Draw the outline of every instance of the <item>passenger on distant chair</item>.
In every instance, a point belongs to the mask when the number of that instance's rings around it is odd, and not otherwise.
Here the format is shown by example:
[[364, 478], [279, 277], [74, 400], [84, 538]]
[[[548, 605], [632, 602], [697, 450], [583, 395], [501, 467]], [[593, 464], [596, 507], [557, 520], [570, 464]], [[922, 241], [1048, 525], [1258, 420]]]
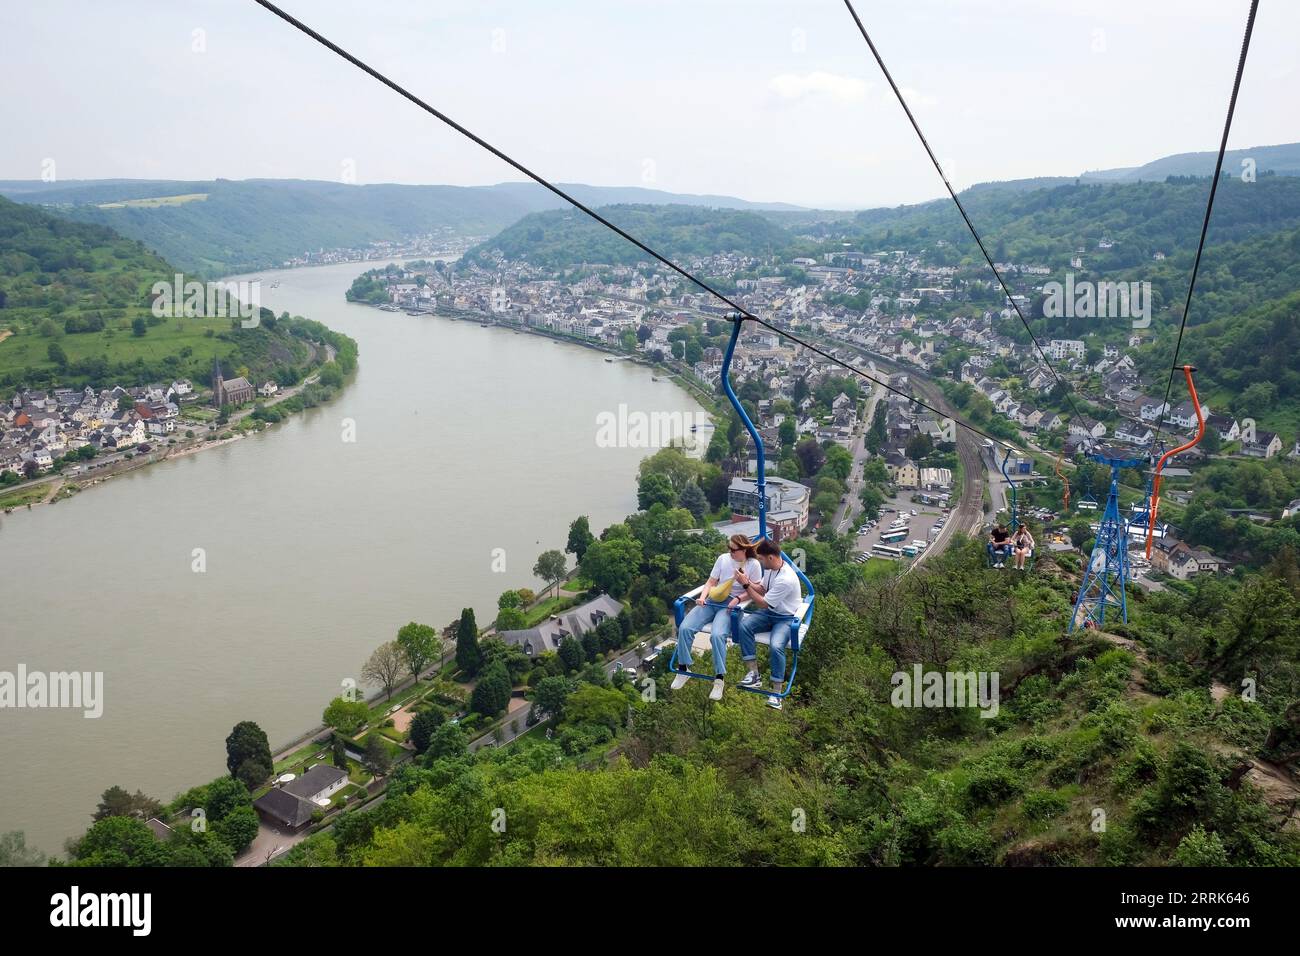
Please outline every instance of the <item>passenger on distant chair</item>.
[[671, 685], [673, 690], [680, 690], [690, 678], [683, 672], [689, 671], [692, 663], [692, 643], [697, 632], [709, 625], [715, 680], [710, 695], [715, 700], [721, 698], [726, 674], [726, 654], [733, 610], [747, 597], [742, 580], [759, 577], [763, 571], [755, 555], [755, 545], [745, 535], [737, 534], [728, 539], [729, 551], [717, 558], [706, 584], [678, 629], [676, 660], [678, 673]]
[[1026, 560], [1031, 556], [1034, 549], [1034, 541], [1026, 526], [1021, 525], [1017, 530], [1012, 542], [1013, 546], [1014, 564], [1015, 569], [1025, 570]]

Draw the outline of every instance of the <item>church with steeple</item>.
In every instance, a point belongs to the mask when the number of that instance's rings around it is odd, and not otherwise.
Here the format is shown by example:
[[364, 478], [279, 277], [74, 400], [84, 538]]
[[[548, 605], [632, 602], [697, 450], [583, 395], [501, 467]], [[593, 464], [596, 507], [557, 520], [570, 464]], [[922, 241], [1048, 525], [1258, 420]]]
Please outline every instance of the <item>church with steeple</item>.
[[254, 399], [255, 389], [248, 380], [242, 376], [229, 380], [224, 379], [219, 360], [214, 358], [212, 386], [213, 396], [213, 406], [219, 409], [225, 405], [237, 406]]

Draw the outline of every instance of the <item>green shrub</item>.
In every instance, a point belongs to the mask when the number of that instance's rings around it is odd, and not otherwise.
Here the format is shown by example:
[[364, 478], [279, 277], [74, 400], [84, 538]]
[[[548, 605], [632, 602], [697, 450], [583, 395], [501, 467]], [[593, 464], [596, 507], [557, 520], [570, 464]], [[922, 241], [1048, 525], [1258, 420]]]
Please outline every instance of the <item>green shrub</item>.
[[1198, 823], [1179, 843], [1175, 851], [1173, 860], [1176, 865], [1186, 867], [1220, 867], [1229, 865], [1228, 854], [1218, 834], [1213, 832], [1207, 833]]
[[959, 822], [946, 827], [937, 834], [935, 841], [938, 851], [938, 864], [943, 865], [968, 866], [987, 866], [994, 862], [996, 847], [993, 838], [982, 828], [963, 822]]
[[985, 765], [977, 768], [972, 774], [966, 786], [966, 798], [969, 804], [975, 807], [988, 806], [995, 806], [1002, 803], [1021, 792], [1023, 785], [1017, 774], [1007, 766]]
[[1068, 798], [1059, 791], [1047, 790], [1034, 790], [1025, 795], [1022, 802], [1023, 812], [1028, 819], [1039, 822], [1043, 822], [1064, 812], [1069, 804]]

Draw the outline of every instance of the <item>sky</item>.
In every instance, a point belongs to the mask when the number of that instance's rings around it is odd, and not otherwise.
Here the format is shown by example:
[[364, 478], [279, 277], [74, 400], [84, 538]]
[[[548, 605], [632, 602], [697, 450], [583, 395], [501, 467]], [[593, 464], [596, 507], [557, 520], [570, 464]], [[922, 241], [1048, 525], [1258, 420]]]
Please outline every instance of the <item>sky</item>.
[[[860, 208], [922, 201], [943, 195], [941, 184], [841, 0], [281, 0], [286, 10], [522, 162], [554, 181], [718, 194], [828, 208]], [[250, 0], [46, 0], [0, 6], [1, 179], [165, 178], [190, 180], [264, 178], [482, 185], [523, 177]], [[1136, 165], [1172, 153], [1215, 150], [1218, 146], [1249, 4], [1244, 0], [857, 0], [856, 7], [954, 185]], [[1229, 145], [1238, 148], [1300, 141], [1300, 2], [1263, 0]]]

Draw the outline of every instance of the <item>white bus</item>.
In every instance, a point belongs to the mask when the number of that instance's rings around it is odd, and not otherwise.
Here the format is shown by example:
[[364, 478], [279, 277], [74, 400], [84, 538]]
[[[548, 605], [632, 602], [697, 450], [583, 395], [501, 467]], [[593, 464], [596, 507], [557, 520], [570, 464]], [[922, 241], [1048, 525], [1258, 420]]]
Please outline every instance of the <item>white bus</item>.
[[880, 536], [881, 542], [888, 543], [893, 543], [902, 541], [907, 539], [910, 534], [910, 529], [905, 527], [884, 532]]
[[900, 560], [902, 556], [902, 551], [898, 548], [878, 544], [872, 547], [872, 556], [894, 560]]

